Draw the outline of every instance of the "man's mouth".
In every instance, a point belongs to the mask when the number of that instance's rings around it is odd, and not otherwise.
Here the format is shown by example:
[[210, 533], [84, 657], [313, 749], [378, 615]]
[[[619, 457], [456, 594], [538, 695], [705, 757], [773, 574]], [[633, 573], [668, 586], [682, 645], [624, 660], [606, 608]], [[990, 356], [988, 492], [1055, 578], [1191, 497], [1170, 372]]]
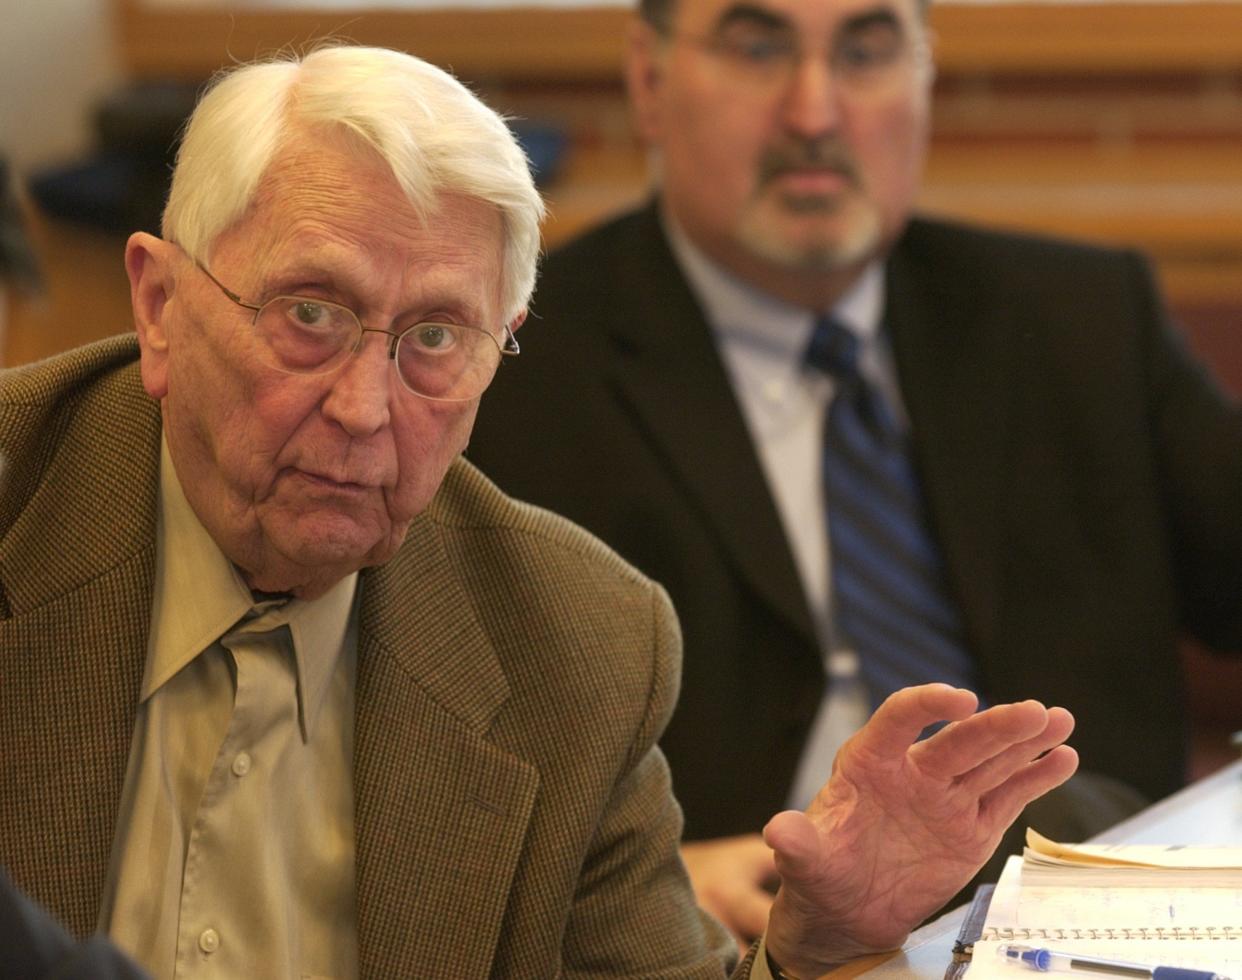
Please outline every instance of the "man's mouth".
[[769, 149], [760, 162], [761, 184], [777, 186], [784, 193], [796, 196], [836, 196], [858, 187], [858, 174], [850, 155], [842, 145], [834, 141], [818, 141], [806, 143], [798, 142], [778, 145]]
[[853, 188], [853, 182], [849, 176], [838, 170], [819, 167], [803, 167], [783, 170], [772, 175], [770, 183], [785, 194], [797, 196], [838, 196]]
[[366, 492], [373, 488], [363, 484], [346, 480], [337, 479], [330, 476], [303, 470], [295, 470], [293, 475], [316, 490], [349, 494], [357, 494]]

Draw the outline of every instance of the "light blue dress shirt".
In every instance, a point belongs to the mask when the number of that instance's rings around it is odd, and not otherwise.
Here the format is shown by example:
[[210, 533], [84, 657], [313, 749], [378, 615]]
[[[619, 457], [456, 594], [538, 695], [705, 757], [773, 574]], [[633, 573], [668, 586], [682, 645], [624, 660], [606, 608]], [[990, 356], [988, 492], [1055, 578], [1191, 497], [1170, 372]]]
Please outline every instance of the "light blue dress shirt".
[[[734, 277], [707, 258], [665, 214], [664, 224], [673, 252], [712, 329], [783, 526], [811, 612], [830, 681], [805, 749], [788, 803], [791, 807], [804, 808], [829, 775], [837, 749], [870, 716], [869, 700], [858, 677], [857, 655], [834, 638], [827, 517], [820, 470], [826, 413], [834, 392], [831, 378], [805, 365], [803, 358], [819, 311], [789, 305]], [[884, 292], [884, 265], [874, 261], [829, 313], [857, 334], [861, 344], [860, 370], [881, 394], [902, 424], [908, 424], [890, 348], [881, 330]]]

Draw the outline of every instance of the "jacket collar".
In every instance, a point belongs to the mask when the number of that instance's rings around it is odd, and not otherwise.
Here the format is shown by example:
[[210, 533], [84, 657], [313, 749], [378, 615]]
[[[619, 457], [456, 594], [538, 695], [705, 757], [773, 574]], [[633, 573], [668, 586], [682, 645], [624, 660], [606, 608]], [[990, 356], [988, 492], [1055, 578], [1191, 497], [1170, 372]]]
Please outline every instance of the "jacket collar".
[[509, 696], [509, 684], [488, 631], [475, 611], [479, 597], [465, 590], [447, 546], [448, 530], [462, 519], [456, 505], [482, 477], [460, 460], [451, 470], [430, 510], [416, 519], [399, 554], [386, 565], [363, 572], [357, 700], [355, 775], [359, 947], [363, 976], [397, 976], [419, 964], [440, 975], [487, 976], [540, 782], [534, 766], [490, 741], [489, 726]]
[[655, 203], [643, 210], [611, 258], [619, 265], [617, 280], [646, 284], [644, 288], [626, 294], [607, 318], [614, 354], [608, 367], [618, 396], [629, 405], [639, 425], [718, 535], [723, 549], [741, 577], [771, 607], [806, 638], [809, 650], [818, 646], [794, 561], [785, 543], [783, 527], [747, 433], [747, 428], [711, 331], [696, 300], [680, 272], [661, 227]]

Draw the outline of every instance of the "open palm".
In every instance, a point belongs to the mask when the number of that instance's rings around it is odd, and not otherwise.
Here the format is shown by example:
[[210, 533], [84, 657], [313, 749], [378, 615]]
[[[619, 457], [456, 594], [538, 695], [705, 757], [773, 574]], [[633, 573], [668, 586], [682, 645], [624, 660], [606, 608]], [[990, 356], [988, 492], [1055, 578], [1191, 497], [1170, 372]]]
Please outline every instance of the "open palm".
[[[764, 837], [773, 850], [782, 883], [768, 927], [767, 944], [772, 957], [795, 976], [813, 976], [858, 954], [897, 947], [912, 928], [953, 896], [991, 855], [1003, 833], [1029, 801], [1068, 779], [1077, 766], [1076, 752], [1061, 744], [1073, 728], [1073, 718], [1063, 708], [1048, 709], [1034, 701], [1000, 705], [975, 714], [977, 700], [971, 692], [936, 684], [903, 690], [890, 697], [839, 753], [831, 777], [805, 813], [791, 811], [776, 815], [765, 828]], [[927, 725], [946, 720], [951, 723], [928, 739], [916, 741]]]

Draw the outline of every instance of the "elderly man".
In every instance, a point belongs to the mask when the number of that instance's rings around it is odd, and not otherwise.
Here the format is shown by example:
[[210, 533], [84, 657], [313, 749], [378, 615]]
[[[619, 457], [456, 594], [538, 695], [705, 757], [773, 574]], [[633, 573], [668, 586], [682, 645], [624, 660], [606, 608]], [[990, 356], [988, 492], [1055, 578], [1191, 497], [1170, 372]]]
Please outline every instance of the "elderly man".
[[[126, 249], [137, 336], [117, 338], [2, 376], [0, 434], [7, 463], [0, 512], [0, 745], [0, 865], [77, 935], [100, 929], [156, 976], [721, 977], [732, 954], [722, 931], [696, 908], [678, 856], [680, 816], [656, 742], [675, 703], [679, 636], [665, 593], [588, 535], [555, 516], [508, 500], [460, 456], [483, 392], [520, 326], [533, 281], [541, 205], [520, 152], [501, 121], [443, 72], [396, 52], [343, 47], [229, 73], [200, 102], [181, 148], [161, 238], [136, 233]], [[739, 968], [741, 976], [809, 976], [865, 950], [890, 947], [968, 878], [1024, 803], [1070, 776], [1069, 713], [1027, 701], [976, 712], [972, 693], [937, 684], [897, 693], [840, 756], [836, 774], [805, 812], [779, 813], [766, 828], [784, 882], [764, 940]], [[4, 935], [47, 928], [6, 892]], [[952, 723], [929, 741], [916, 735], [938, 719]], [[62, 950], [48, 937], [22, 949]]]
[[946, 680], [1001, 702], [1029, 694], [1074, 710], [1085, 773], [1030, 820], [1050, 834], [1075, 839], [1124, 816], [1139, 800], [1168, 794], [1182, 782], [1186, 722], [1174, 639], [1183, 627], [1218, 649], [1242, 650], [1242, 416], [1192, 360], [1166, 318], [1146, 267], [1136, 255], [973, 229], [912, 215], [928, 134], [933, 69], [921, 0], [644, 0], [631, 37], [626, 74], [639, 130], [653, 152], [655, 199], [573, 242], [546, 261], [524, 338], [527, 354], [497, 381], [467, 454], [507, 492], [567, 515], [668, 588], [682, 624], [686, 662], [680, 703], [662, 743], [686, 817], [687, 861], [701, 898], [745, 938], [766, 922], [770, 857], [757, 832], [773, 808], [804, 805], [826, 776], [837, 747], [896, 686]]

